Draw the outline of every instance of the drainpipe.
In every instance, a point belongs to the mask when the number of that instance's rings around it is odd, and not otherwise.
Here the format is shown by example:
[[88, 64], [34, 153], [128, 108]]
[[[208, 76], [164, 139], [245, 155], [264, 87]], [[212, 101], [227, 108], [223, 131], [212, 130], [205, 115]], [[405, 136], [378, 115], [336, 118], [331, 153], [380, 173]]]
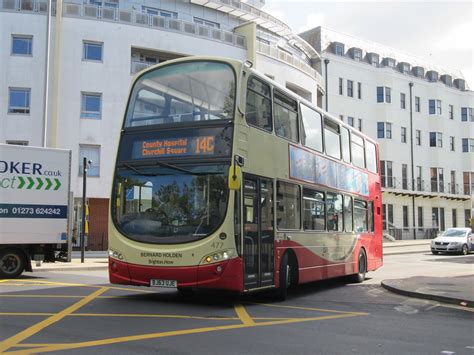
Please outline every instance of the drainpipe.
[[325, 109], [328, 113], [328, 69], [329, 59], [325, 59], [324, 61], [325, 67]]
[[49, 90], [49, 82], [50, 60], [50, 54], [51, 46], [50, 42], [51, 30], [51, 20], [52, 4], [52, 0], [48, 0], [47, 15], [46, 40], [45, 68], [45, 74], [44, 95], [43, 128], [43, 133], [42, 146], [47, 148], [47, 140], [48, 118], [48, 112]]
[[409, 85], [410, 101], [410, 137], [411, 137], [410, 141], [411, 159], [411, 170], [412, 190], [413, 194], [412, 195], [412, 209], [413, 229], [413, 237], [416, 241], [416, 231], [415, 208], [415, 189], [414, 166], [414, 157], [413, 134], [413, 91], [412, 93], [414, 83], [410, 81]]

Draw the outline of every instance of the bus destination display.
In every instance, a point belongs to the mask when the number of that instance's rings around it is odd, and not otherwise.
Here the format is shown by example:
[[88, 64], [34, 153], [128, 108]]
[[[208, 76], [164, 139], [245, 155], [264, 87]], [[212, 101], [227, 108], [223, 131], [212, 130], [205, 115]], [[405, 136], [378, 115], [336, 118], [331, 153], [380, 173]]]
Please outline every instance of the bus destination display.
[[194, 137], [186, 137], [176, 138], [158, 139], [139, 141], [135, 141], [133, 145], [132, 156], [133, 159], [138, 159], [160, 157], [202, 155], [214, 155], [215, 151], [215, 136], [196, 136]]

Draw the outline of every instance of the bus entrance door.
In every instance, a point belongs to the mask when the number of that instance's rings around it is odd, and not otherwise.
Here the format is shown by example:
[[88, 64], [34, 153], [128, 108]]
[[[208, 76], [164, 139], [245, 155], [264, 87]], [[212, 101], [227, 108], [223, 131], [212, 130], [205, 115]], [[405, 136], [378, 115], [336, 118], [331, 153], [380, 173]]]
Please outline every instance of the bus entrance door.
[[274, 249], [273, 182], [268, 179], [253, 177], [245, 177], [244, 182], [244, 209], [243, 213], [244, 223], [244, 247], [243, 251], [244, 261], [244, 279], [245, 289], [248, 290], [273, 285], [274, 271]]

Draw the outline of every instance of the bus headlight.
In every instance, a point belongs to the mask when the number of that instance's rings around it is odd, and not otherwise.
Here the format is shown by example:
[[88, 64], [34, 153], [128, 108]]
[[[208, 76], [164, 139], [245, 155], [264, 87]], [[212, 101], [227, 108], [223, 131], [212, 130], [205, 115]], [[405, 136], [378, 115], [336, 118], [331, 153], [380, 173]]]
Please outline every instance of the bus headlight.
[[118, 251], [109, 249], [108, 252], [109, 257], [118, 260], [123, 261], [124, 259], [123, 255], [119, 252]]
[[209, 264], [218, 262], [230, 259], [232, 257], [236, 254], [234, 249], [229, 249], [227, 250], [217, 252], [207, 255], [202, 259], [201, 264]]

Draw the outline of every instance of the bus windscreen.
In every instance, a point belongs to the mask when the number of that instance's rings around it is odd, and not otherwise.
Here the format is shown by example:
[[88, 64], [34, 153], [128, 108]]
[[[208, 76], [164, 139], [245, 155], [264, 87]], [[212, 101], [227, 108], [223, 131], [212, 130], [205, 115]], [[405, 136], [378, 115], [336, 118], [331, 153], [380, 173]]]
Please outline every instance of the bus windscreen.
[[235, 75], [233, 69], [227, 64], [211, 61], [193, 61], [191, 62], [172, 64], [146, 73], [139, 78], [133, 88], [125, 122], [125, 128], [143, 126], [187, 122], [217, 120], [229, 120], [233, 119], [235, 103]]

